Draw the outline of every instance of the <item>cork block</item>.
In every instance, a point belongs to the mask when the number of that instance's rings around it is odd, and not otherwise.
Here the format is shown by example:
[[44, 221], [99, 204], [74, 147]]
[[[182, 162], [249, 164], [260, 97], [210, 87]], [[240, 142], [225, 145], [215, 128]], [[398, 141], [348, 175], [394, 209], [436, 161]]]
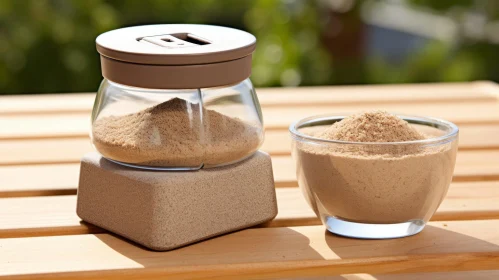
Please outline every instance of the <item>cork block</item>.
[[131, 240], [153, 250], [162, 251], [170, 250], [212, 237], [259, 224], [273, 219], [277, 213], [277, 206], [270, 155], [259, 151], [251, 157], [241, 162], [229, 166], [193, 171], [152, 171], [130, 168], [108, 161], [97, 153], [86, 154], [81, 162], [81, 167], [77, 201], [77, 213], [80, 218]]

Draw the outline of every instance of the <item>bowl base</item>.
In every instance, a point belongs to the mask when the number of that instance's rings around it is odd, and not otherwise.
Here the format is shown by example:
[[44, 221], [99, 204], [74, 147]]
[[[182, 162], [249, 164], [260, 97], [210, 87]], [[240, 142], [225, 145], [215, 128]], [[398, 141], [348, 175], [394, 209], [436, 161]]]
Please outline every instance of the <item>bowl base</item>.
[[414, 235], [422, 231], [425, 226], [425, 222], [422, 220], [411, 220], [403, 223], [387, 224], [377, 224], [359, 223], [342, 220], [336, 217], [325, 216], [323, 220], [326, 227], [329, 232], [342, 236], [353, 238], [366, 239], [384, 239], [399, 238]]

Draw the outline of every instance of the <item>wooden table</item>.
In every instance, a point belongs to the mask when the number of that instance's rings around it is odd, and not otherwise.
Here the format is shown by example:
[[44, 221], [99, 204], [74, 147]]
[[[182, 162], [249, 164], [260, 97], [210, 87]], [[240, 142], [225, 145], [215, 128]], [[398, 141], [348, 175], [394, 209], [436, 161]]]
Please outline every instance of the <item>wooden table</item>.
[[[272, 155], [280, 213], [275, 220], [265, 225], [229, 234], [177, 250], [163, 253], [148, 251], [94, 226], [81, 223], [75, 212], [75, 195], [78, 182], [79, 160], [84, 153], [92, 150], [88, 137], [90, 111], [93, 103], [94, 94], [77, 94], [0, 97], [0, 275], [15, 278], [108, 278], [119, 279], [212, 277], [216, 279], [283, 278], [342, 275], [330, 279], [499, 279], [499, 86], [490, 82], [448, 84], [262, 89], [258, 90], [267, 130], [263, 149]], [[444, 118], [459, 124], [461, 130], [458, 158], [452, 185], [446, 198], [429, 224], [422, 233], [408, 238], [370, 241], [342, 238], [328, 233], [306, 204], [297, 188], [293, 161], [290, 156], [290, 139], [286, 128], [293, 121], [306, 116], [324, 113], [351, 112], [371, 108], [383, 108], [391, 111]]]

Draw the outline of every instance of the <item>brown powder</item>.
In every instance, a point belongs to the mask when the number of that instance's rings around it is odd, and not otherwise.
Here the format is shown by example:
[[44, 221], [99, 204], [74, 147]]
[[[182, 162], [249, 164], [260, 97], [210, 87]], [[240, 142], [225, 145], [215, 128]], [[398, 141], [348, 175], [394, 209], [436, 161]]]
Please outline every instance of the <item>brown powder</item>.
[[122, 116], [112, 116], [99, 118], [94, 123], [92, 129], [93, 142], [99, 152], [105, 157], [119, 161], [129, 163], [152, 166], [181, 167], [194, 167], [203, 164], [208, 167], [234, 162], [255, 152], [261, 143], [260, 131], [258, 127], [234, 118], [229, 117], [215, 111], [207, 109], [200, 110], [200, 106], [182, 99], [175, 98], [170, 100], [136, 113]]
[[377, 110], [348, 116], [341, 121], [333, 124], [330, 128], [326, 129], [319, 137], [324, 139], [360, 142], [398, 142], [425, 139], [424, 135], [420, 134], [415, 128], [411, 127], [409, 123], [401, 119], [396, 116], [384, 111]]
[[[342, 144], [316, 145], [299, 142], [295, 143], [295, 151], [294, 155], [297, 159], [297, 176], [305, 196], [318, 215], [324, 220], [328, 216], [356, 222], [373, 223], [399, 223], [414, 219], [427, 221], [436, 210], [447, 192], [452, 177], [456, 156], [457, 140], [437, 147], [414, 144], [400, 146], [386, 145], [368, 145], [364, 146], [356, 144], [346, 145]], [[361, 142], [395, 142], [426, 139], [425, 135], [400, 118], [382, 111], [372, 111], [349, 117], [321, 131], [312, 131], [313, 136], [326, 139]]]

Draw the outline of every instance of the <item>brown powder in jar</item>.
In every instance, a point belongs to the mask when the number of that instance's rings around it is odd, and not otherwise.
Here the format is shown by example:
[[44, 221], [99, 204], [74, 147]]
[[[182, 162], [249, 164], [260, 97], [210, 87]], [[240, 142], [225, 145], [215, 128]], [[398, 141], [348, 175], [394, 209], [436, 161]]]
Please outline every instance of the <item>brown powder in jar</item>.
[[[452, 177], [456, 157], [457, 141], [436, 147], [422, 147], [416, 144], [403, 146], [383, 145], [376, 147], [357, 145], [343, 145], [339, 144], [319, 145], [297, 142], [294, 154], [297, 158], [297, 176], [305, 196], [310, 204], [322, 219], [328, 216], [356, 222], [371, 223], [398, 223], [416, 219], [427, 221], [438, 207], [446, 194]], [[348, 117], [324, 130], [311, 132], [312, 136], [325, 139], [358, 142], [398, 142], [423, 139], [428, 138], [402, 119], [383, 111], [371, 111]]]
[[97, 119], [93, 124], [92, 130], [93, 142], [98, 151], [105, 157], [118, 161], [135, 164], [153, 166], [180, 167], [196, 167], [203, 164], [208, 167], [233, 162], [253, 153], [259, 147], [261, 140], [261, 132], [258, 127], [235, 118], [229, 117], [215, 111], [203, 108], [201, 111], [199, 105], [179, 98], [175, 98], [139, 112], [122, 116], [108, 116]]

